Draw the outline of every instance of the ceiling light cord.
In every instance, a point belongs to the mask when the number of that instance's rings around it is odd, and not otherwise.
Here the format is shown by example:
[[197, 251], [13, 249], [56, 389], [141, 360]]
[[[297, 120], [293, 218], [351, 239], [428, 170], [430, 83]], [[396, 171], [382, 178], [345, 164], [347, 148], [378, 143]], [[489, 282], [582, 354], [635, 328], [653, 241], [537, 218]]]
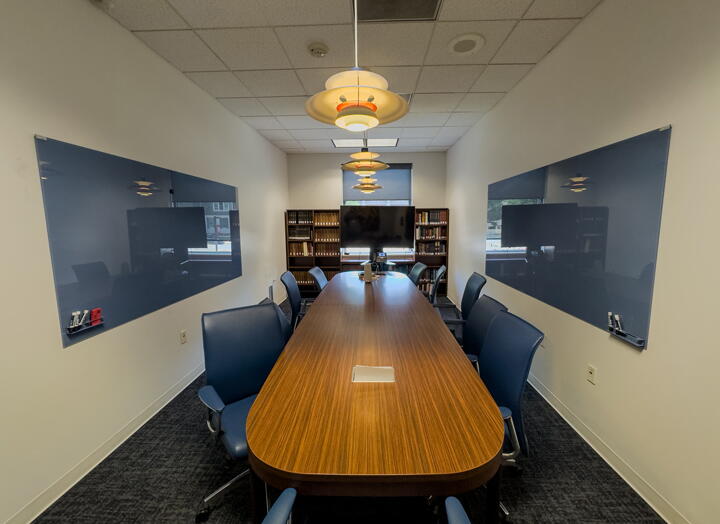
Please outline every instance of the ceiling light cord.
[[358, 21], [357, 4], [357, 0], [354, 0], [354, 50], [355, 64], [355, 68], [359, 68], [358, 59], [358, 31], [357, 27]]

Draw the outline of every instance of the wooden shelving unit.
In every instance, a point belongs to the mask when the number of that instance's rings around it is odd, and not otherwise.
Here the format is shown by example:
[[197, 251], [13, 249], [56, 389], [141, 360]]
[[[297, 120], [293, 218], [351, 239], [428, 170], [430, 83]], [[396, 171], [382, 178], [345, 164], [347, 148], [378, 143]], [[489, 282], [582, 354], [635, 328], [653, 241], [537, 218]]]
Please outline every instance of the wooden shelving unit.
[[[311, 267], [317, 266], [323, 269], [329, 279], [340, 271], [361, 269], [357, 260], [341, 260], [340, 239], [339, 209], [292, 209], [285, 212], [287, 269], [293, 273], [300, 286], [302, 297], [314, 297], [317, 293], [308, 271]], [[445, 208], [416, 208], [416, 225], [415, 232], [416, 250], [415, 257], [402, 257], [400, 263], [410, 267], [416, 260], [428, 265], [428, 270], [419, 284], [421, 290], [429, 292], [433, 277], [433, 272], [442, 265], [448, 266], [449, 224], [449, 210]], [[438, 294], [444, 297], [447, 293], [447, 276], [441, 283]]]
[[321, 268], [329, 279], [341, 270], [340, 256], [340, 245], [339, 210], [335, 209], [313, 210], [302, 209], [300, 210], [287, 210], [285, 214], [287, 269], [293, 273], [298, 283], [303, 297], [314, 297], [317, 293], [308, 271], [312, 267], [317, 266]]
[[[442, 264], [449, 268], [448, 257], [449, 235], [449, 210], [445, 208], [416, 208], [415, 227], [415, 260], [427, 265], [428, 269], [419, 283], [419, 288], [425, 292], [429, 292], [433, 281], [435, 272]], [[447, 296], [447, 274], [441, 281], [438, 291], [438, 295]]]

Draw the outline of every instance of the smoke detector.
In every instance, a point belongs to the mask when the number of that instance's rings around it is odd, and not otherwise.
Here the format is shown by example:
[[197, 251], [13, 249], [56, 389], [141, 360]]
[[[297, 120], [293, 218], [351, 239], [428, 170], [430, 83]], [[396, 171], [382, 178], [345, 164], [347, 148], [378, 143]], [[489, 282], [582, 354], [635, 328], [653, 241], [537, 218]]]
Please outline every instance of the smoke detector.
[[317, 58], [321, 58], [325, 57], [328, 53], [328, 47], [323, 43], [317, 42], [309, 45], [308, 50], [313, 57]]

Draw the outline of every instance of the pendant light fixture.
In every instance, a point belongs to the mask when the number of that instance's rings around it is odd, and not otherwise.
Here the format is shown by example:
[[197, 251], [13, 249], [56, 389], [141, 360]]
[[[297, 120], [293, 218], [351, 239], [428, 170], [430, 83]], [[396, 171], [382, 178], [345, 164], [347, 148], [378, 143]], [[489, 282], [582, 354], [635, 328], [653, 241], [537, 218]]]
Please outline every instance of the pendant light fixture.
[[343, 170], [352, 171], [359, 176], [366, 176], [374, 174], [378, 171], [386, 169], [390, 166], [389, 165], [376, 159], [380, 156], [379, 153], [369, 152], [367, 147], [363, 147], [361, 152], [350, 155], [354, 159], [341, 165]]
[[380, 75], [360, 68], [358, 64], [357, 11], [357, 0], [354, 0], [354, 40], [355, 68], [332, 75], [325, 83], [325, 90], [315, 94], [305, 104], [306, 111], [309, 116], [323, 123], [332, 124], [352, 132], [361, 132], [377, 126], [397, 120], [406, 114], [409, 108], [407, 102], [400, 96], [388, 90], [388, 81]]

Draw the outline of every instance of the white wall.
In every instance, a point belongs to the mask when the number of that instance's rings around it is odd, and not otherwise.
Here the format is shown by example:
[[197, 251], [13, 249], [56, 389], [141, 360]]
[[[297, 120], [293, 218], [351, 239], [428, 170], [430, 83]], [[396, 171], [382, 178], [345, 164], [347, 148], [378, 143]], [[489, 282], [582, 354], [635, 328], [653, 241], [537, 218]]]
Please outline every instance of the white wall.
[[[538, 351], [532, 370], [534, 383], [598, 450], [671, 522], [717, 523], [720, 512], [717, 476], [720, 434], [719, 388], [715, 371], [720, 368], [720, 345], [717, 338], [720, 247], [718, 243], [720, 178], [717, 165], [720, 130], [720, 3], [711, 0], [686, 2], [671, 0], [605, 0], [593, 13], [448, 153], [448, 203], [452, 213], [451, 292], [456, 296], [472, 270], [483, 271], [487, 184], [669, 124], [673, 124], [648, 350], [640, 353], [592, 326], [492, 280], [485, 290], [546, 332], [546, 344]], [[588, 362], [598, 367], [598, 386], [591, 386], [583, 376]]]
[[[338, 208], [342, 203], [342, 177], [340, 164], [349, 160], [350, 151], [345, 154], [324, 153], [310, 154], [288, 154], [288, 170], [290, 201], [290, 208], [308, 209]], [[417, 207], [441, 207], [445, 205], [446, 167], [446, 152], [420, 152], [418, 153], [382, 153], [380, 160], [389, 163], [413, 163], [412, 182], [412, 192], [413, 204]]]
[[[3, 0], [0, 10], [0, 161], [5, 198], [0, 208], [0, 235], [3, 239], [0, 316], [3, 320], [0, 392], [0, 521], [28, 522], [202, 370], [200, 313], [255, 302], [266, 296], [267, 286], [284, 268], [282, 211], [288, 206], [286, 156], [86, 0]], [[61, 344], [47, 236], [33, 137], [35, 133], [110, 153], [238, 186], [244, 276], [63, 350]], [[189, 329], [189, 344], [180, 346], [177, 334], [181, 328]]]

